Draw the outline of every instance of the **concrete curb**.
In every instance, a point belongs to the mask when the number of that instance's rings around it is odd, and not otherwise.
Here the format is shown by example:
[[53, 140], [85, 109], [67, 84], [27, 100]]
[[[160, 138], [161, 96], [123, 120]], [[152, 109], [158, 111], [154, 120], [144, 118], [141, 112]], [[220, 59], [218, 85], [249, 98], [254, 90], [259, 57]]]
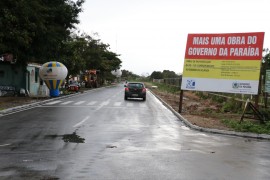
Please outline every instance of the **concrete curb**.
[[178, 117], [178, 119], [182, 121], [185, 125], [194, 130], [201, 131], [201, 132], [205, 132], [209, 133], [226, 135], [242, 137], [246, 138], [250, 138], [263, 139], [270, 140], [270, 135], [266, 134], [260, 134], [250, 133], [240, 132], [230, 131], [215, 129], [205, 128], [194, 125], [191, 123], [180, 114], [176, 111], [168, 104], [162, 99], [150, 90], [148, 89], [154, 96], [162, 102], [164, 106], [165, 106], [170, 110], [172, 111], [174, 115]]

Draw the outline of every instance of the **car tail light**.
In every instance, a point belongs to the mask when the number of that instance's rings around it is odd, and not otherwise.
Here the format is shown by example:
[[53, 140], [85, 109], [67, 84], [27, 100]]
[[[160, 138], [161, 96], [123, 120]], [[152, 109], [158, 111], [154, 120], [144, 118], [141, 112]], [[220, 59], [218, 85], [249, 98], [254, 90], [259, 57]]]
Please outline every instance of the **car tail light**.
[[144, 88], [143, 87], [142, 92], [146, 92], [146, 88]]
[[127, 87], [126, 86], [125, 91], [129, 91], [129, 88]]

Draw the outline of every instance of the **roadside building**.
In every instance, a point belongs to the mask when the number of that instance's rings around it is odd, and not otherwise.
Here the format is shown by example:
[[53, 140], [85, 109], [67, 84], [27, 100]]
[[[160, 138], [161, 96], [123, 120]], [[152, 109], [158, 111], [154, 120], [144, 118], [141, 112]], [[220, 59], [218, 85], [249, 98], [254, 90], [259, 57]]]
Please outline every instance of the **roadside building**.
[[13, 60], [8, 60], [10, 61], [4, 60], [7, 58], [2, 58], [0, 61], [0, 96], [12, 96], [19, 95], [40, 96], [47, 96], [49, 95], [49, 91], [45, 84], [40, 78], [39, 75], [39, 70], [41, 66], [41, 65], [33, 63], [30, 63], [25, 66], [17, 63]]

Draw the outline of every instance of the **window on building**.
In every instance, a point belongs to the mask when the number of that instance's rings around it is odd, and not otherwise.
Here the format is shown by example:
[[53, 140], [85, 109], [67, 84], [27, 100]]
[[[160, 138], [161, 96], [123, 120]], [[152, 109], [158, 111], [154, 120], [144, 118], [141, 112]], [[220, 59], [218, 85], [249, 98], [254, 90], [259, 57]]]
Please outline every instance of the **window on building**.
[[35, 83], [38, 83], [39, 77], [39, 69], [37, 68], [35, 68]]

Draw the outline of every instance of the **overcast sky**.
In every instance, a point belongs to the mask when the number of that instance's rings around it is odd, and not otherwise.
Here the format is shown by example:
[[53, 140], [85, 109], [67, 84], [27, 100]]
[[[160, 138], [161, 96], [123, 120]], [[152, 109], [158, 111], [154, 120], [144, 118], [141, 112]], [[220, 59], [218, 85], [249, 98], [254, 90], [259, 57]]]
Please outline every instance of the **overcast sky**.
[[81, 31], [91, 35], [98, 33], [102, 42], [110, 45], [110, 50], [119, 54], [122, 61], [122, 68], [139, 75], [149, 75], [154, 71], [170, 70], [180, 74], [183, 70], [183, 66], [187, 36], [190, 33], [227, 33], [250, 32], [265, 32], [264, 48], [270, 48], [270, 0], [86, 0], [83, 6], [83, 11], [80, 15], [80, 23], [78, 27]]

